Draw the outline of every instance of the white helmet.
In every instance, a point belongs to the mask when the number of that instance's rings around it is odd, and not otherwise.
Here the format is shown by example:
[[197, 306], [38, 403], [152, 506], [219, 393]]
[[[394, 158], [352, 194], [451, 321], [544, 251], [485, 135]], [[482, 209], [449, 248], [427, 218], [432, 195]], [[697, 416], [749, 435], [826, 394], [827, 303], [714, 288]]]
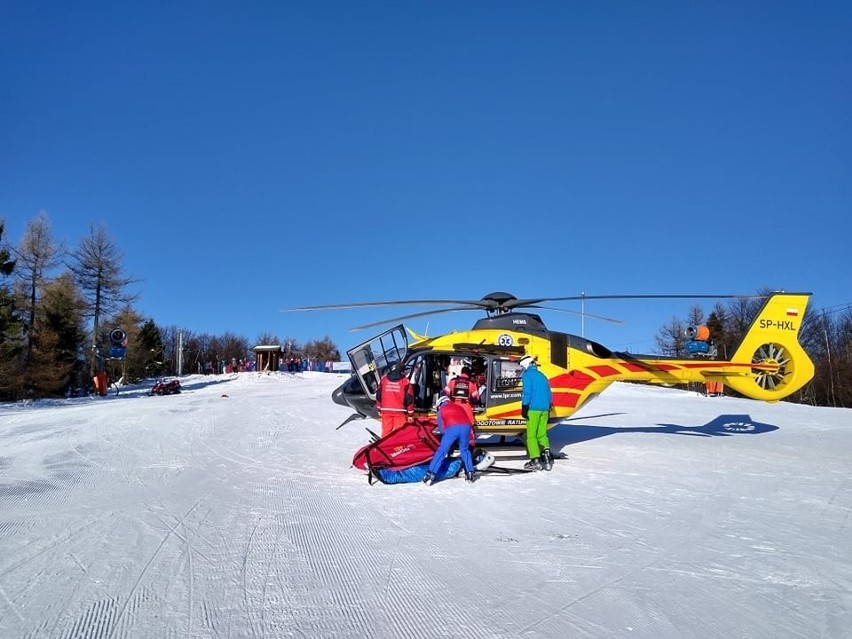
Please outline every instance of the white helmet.
[[436, 410], [440, 409], [446, 403], [451, 401], [451, 398], [445, 395], [441, 395], [438, 399], [436, 403]]
[[536, 359], [529, 355], [524, 355], [519, 362], [519, 365], [525, 370], [531, 365], [537, 365]]

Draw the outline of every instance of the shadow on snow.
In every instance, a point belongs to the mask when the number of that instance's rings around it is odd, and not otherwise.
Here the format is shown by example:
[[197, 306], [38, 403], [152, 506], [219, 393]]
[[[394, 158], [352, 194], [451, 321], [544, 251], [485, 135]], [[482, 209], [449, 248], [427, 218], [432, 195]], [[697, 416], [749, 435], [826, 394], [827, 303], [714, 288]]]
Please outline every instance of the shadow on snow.
[[[569, 424], [569, 419], [549, 431], [552, 447], [557, 448], [620, 433], [640, 433], [695, 436], [702, 437], [723, 437], [746, 434], [754, 435], [766, 433], [777, 430], [777, 426], [755, 421], [747, 414], [722, 414], [704, 425], [694, 426], [675, 424], [660, 424], [653, 426], [632, 426], [617, 427]], [[585, 420], [612, 415], [608, 414], [581, 418]]]

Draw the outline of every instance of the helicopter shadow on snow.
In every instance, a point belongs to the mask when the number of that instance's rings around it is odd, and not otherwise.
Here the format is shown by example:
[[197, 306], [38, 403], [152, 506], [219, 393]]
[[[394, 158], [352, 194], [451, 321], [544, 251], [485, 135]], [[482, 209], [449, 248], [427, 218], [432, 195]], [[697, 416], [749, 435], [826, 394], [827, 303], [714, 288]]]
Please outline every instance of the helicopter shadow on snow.
[[[753, 435], [768, 433], [777, 430], [778, 426], [755, 421], [747, 414], [723, 414], [703, 425], [694, 426], [678, 424], [658, 424], [654, 426], [625, 426], [621, 427], [599, 426], [584, 424], [572, 424], [570, 419], [554, 427], [550, 433], [552, 447], [558, 449], [573, 444], [622, 433], [639, 433], [709, 437], [725, 437], [744, 434]], [[614, 415], [613, 414], [575, 418], [584, 421], [591, 419]]]

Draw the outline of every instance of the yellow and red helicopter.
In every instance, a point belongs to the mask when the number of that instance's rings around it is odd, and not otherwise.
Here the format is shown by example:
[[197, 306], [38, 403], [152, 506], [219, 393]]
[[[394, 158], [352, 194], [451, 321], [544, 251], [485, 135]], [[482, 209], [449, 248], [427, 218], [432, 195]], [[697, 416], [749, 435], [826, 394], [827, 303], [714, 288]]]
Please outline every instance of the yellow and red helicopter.
[[[430, 337], [419, 335], [400, 324], [346, 351], [353, 367], [352, 376], [332, 393], [333, 401], [356, 411], [341, 426], [354, 419], [376, 418], [375, 393], [381, 378], [391, 365], [401, 362], [416, 391], [415, 410], [420, 417], [434, 417], [435, 404], [449, 378], [468, 365], [480, 386], [480, 401], [474, 410], [478, 432], [517, 437], [524, 431], [525, 423], [521, 416], [520, 357], [530, 354], [549, 380], [554, 399], [549, 419], [549, 427], [572, 415], [616, 381], [632, 381], [667, 385], [720, 382], [749, 398], [771, 402], [781, 400], [804, 386], [813, 376], [815, 367], [797, 339], [811, 294], [778, 292], [762, 295], [600, 295], [521, 299], [505, 292], [495, 292], [473, 301], [443, 300], [419, 300], [341, 304], [285, 309], [289, 311], [312, 311], [379, 306], [426, 304], [450, 306], [352, 328], [357, 330], [437, 313], [479, 309], [485, 310], [486, 317], [477, 321], [471, 329]], [[765, 299], [731, 359], [724, 361], [702, 358], [680, 359], [612, 351], [598, 343], [579, 336], [548, 329], [538, 315], [521, 309], [548, 309], [540, 303], [573, 300], [684, 298], [755, 298]], [[705, 327], [689, 327], [689, 336], [707, 339]]]

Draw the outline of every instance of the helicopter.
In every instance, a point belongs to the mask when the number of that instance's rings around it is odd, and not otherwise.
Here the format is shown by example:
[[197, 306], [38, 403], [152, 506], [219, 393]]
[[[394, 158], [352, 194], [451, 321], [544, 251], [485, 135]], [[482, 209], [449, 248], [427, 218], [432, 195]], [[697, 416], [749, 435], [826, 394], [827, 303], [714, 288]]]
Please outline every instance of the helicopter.
[[[643, 382], [668, 386], [698, 382], [720, 382], [748, 398], [776, 403], [803, 387], [814, 376], [814, 365], [797, 339], [811, 293], [776, 292], [763, 295], [594, 295], [525, 299], [503, 292], [493, 292], [478, 300], [416, 300], [327, 305], [287, 309], [283, 311], [313, 311], [382, 306], [424, 304], [450, 306], [354, 327], [358, 330], [433, 314], [480, 309], [487, 314], [470, 328], [433, 337], [420, 335], [400, 323], [346, 351], [352, 366], [352, 375], [332, 393], [332, 401], [355, 410], [338, 428], [355, 419], [378, 419], [375, 396], [382, 377], [392, 365], [400, 363], [415, 391], [415, 416], [433, 419], [437, 401], [450, 378], [468, 367], [479, 385], [479, 402], [474, 408], [477, 433], [519, 437], [527, 425], [521, 414], [521, 357], [530, 354], [549, 381], [553, 397], [548, 429], [569, 417], [617, 381]], [[612, 351], [601, 344], [582, 337], [548, 329], [539, 315], [526, 309], [565, 310], [541, 306], [542, 302], [601, 299], [656, 299], [661, 298], [764, 298], [763, 304], [730, 360], [686, 359]], [[687, 335], [694, 338], [708, 339], [708, 331], [703, 327], [688, 327]], [[695, 348], [689, 352], [707, 352], [708, 348]]]

